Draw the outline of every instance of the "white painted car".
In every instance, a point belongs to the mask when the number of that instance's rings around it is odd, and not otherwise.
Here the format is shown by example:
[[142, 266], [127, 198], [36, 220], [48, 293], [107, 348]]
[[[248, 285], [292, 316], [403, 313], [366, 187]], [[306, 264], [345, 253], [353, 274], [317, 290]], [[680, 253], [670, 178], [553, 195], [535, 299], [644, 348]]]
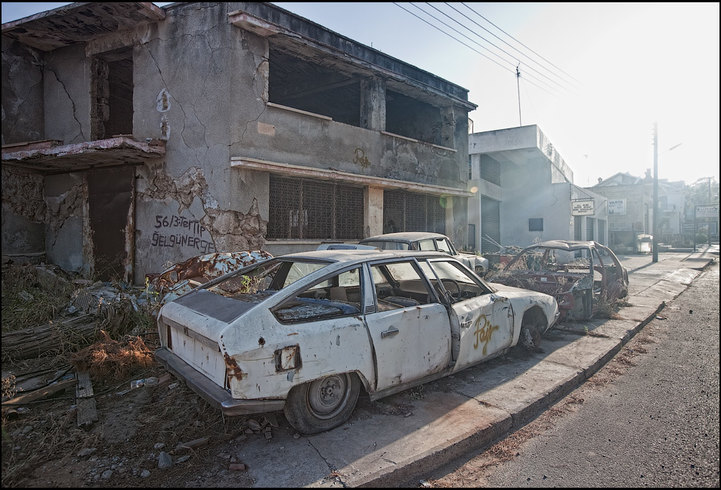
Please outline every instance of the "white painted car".
[[316, 433], [334, 428], [349, 419], [362, 388], [372, 401], [452, 373], [500, 355], [519, 343], [535, 349], [542, 334], [558, 320], [558, 306], [552, 295], [486, 283], [457, 260], [440, 252], [353, 250], [326, 250], [290, 254], [272, 258], [210, 281], [162, 307], [157, 316], [161, 345], [155, 356], [209, 402], [220, 407], [225, 415], [240, 415], [283, 410], [289, 423], [301, 433]]
[[375, 247], [379, 249], [437, 251], [443, 252], [453, 256], [480, 276], [483, 277], [488, 273], [490, 264], [488, 259], [480, 255], [464, 252], [458, 252], [452, 241], [445, 235], [433, 232], [393, 232], [366, 238], [359, 241], [359, 244]]

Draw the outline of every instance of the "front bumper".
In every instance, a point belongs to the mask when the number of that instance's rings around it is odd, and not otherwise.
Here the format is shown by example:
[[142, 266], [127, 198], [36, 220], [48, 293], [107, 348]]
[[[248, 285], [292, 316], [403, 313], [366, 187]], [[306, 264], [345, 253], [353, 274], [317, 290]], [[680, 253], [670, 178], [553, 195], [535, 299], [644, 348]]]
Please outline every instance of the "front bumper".
[[166, 348], [160, 348], [155, 353], [155, 358], [159, 361], [171, 372], [179, 378], [185, 381], [188, 386], [210, 404], [220, 409], [224, 415], [231, 416], [245, 415], [270, 412], [283, 410], [285, 399], [234, 399], [229, 392], [216, 384], [196, 370], [172, 352]]

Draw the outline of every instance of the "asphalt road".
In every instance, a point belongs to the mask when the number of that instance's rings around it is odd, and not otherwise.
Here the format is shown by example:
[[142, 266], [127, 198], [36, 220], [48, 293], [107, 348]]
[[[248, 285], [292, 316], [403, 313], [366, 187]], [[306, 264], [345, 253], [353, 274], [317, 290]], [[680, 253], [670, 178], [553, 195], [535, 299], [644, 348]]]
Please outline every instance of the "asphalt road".
[[603, 368], [584, 384], [530, 424], [482, 453], [463, 462], [457, 462], [428, 477], [426, 486], [561, 487], [719, 487], [719, 263], [715, 262], [693, 281], [689, 288], [672, 301]]

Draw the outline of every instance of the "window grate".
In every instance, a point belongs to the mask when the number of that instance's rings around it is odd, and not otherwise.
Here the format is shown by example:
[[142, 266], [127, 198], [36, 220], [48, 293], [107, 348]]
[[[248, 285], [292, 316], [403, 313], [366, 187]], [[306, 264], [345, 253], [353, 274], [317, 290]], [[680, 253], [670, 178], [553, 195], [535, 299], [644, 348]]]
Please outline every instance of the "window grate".
[[445, 234], [445, 210], [442, 204], [443, 197], [415, 193], [399, 190], [384, 191], [384, 233], [400, 231], [432, 231]]
[[270, 175], [270, 198], [268, 230], [267, 238], [273, 239], [362, 239], [363, 215], [363, 188], [311, 180], [288, 178]]

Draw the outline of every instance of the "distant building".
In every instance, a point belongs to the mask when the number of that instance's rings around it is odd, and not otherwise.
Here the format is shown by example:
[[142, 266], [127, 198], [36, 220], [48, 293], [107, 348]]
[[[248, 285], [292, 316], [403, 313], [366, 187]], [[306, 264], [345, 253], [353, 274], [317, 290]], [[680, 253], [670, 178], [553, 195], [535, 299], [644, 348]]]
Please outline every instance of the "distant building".
[[68, 270], [105, 280], [116, 278], [142, 285], [145, 275], [194, 256], [214, 252], [263, 249], [275, 255], [314, 248], [324, 240], [356, 240], [390, 230], [444, 232], [458, 244], [467, 241], [467, 203], [468, 113], [477, 106], [469, 102], [467, 90], [269, 3], [249, 2], [177, 2], [161, 8], [149, 2], [75, 3], [5, 24], [2, 29], [3, 84], [2, 97], [2, 249], [4, 255], [39, 256]]
[[[653, 196], [653, 178], [648, 171], [644, 178], [636, 177], [626, 173], [618, 173], [600, 182], [588, 189], [606, 197], [608, 201], [609, 246], [617, 252], [636, 252], [638, 235], [653, 235], [653, 213], [654, 209]], [[682, 240], [683, 228], [683, 217], [685, 205], [684, 194], [684, 183], [658, 180], [658, 219], [657, 242], [670, 244]]]
[[607, 214], [606, 198], [592, 191], [573, 185], [573, 172], [536, 124], [519, 127], [474, 133], [469, 136], [469, 188], [474, 194], [469, 200], [469, 248], [490, 252], [498, 250], [498, 246], [527, 246], [535, 242], [553, 239], [572, 240], [592, 240], [607, 244]]

